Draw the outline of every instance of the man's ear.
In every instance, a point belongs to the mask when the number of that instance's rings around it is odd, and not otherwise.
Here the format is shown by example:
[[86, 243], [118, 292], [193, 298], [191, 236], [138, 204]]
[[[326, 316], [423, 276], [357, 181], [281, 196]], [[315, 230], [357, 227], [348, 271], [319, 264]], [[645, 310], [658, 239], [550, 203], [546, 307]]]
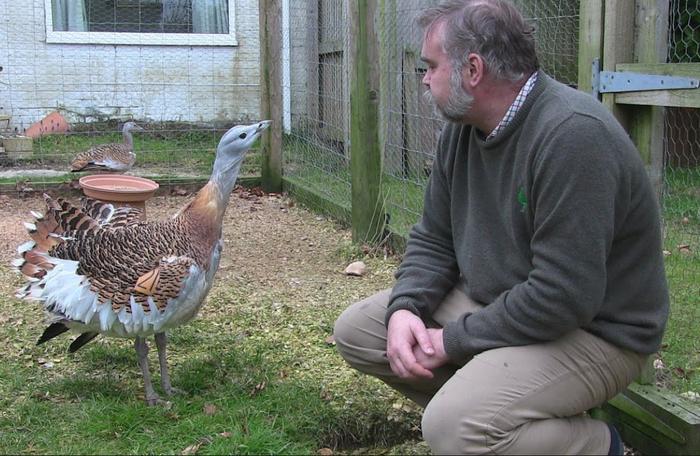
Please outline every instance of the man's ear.
[[466, 62], [462, 70], [463, 83], [469, 87], [472, 88], [480, 83], [484, 76], [485, 67], [483, 59], [479, 54], [474, 53], [470, 53]]

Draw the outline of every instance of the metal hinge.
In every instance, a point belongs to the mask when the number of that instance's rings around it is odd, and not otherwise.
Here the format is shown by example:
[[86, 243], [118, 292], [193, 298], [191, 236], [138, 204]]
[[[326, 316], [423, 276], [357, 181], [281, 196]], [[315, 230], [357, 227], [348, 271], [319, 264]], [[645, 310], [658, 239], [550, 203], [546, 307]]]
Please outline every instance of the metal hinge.
[[597, 97], [602, 93], [614, 93], [638, 91], [666, 90], [677, 89], [692, 89], [700, 87], [700, 80], [694, 78], [674, 76], [642, 74], [643, 73], [626, 72], [600, 71], [600, 59], [594, 59], [592, 66], [592, 94]]

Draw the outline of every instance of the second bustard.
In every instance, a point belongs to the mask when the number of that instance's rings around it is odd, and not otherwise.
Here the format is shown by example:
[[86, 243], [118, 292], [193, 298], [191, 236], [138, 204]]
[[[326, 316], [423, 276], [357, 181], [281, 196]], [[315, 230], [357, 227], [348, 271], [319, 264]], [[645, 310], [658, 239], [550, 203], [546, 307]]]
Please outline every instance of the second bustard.
[[76, 155], [71, 164], [71, 172], [95, 171], [124, 172], [132, 168], [135, 162], [132, 131], [145, 131], [142, 127], [131, 121], [124, 123], [122, 130], [123, 143], [116, 143], [98, 144], [83, 152]]

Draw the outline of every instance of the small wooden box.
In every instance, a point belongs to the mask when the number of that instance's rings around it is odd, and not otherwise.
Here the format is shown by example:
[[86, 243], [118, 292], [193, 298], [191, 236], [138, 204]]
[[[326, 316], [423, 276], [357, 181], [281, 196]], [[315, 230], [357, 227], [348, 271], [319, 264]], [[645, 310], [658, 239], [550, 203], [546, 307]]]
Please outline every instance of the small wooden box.
[[6, 156], [9, 158], [26, 158], [32, 154], [33, 139], [26, 136], [0, 136], [0, 142], [5, 151]]

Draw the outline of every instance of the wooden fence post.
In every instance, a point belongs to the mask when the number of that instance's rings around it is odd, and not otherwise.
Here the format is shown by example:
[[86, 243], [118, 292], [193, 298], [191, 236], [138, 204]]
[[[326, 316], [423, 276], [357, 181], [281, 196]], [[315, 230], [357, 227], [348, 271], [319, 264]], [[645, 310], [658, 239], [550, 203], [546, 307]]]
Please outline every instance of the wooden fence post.
[[282, 62], [282, 19], [281, 0], [259, 0], [260, 70], [260, 114], [262, 119], [268, 119], [273, 121], [271, 126], [263, 134], [261, 138], [261, 173], [262, 185], [265, 191], [278, 192], [282, 191], [282, 143], [283, 121]]
[[349, 15], [350, 31], [348, 47], [348, 58], [350, 97], [350, 159], [352, 195], [352, 221], [353, 241], [360, 242], [375, 243], [381, 240], [385, 221], [385, 216], [381, 194], [381, 150], [379, 142], [378, 113], [379, 99], [379, 56], [375, 25], [377, 6], [377, 0], [354, 0], [349, 2]]
[[588, 93], [592, 93], [592, 64], [595, 59], [602, 60], [603, 32], [603, 0], [588, 0], [580, 2], [579, 39], [578, 62], [578, 80], [577, 89]]
[[[648, 173], [660, 202], [662, 197], [663, 185], [663, 169], [664, 107], [654, 106], [635, 106], [635, 116], [631, 119], [630, 128], [630, 134], [647, 166]], [[638, 0], [637, 15], [637, 29], [636, 52], [639, 63], [665, 63], [668, 50], [668, 30], [669, 2], [665, 0]]]

